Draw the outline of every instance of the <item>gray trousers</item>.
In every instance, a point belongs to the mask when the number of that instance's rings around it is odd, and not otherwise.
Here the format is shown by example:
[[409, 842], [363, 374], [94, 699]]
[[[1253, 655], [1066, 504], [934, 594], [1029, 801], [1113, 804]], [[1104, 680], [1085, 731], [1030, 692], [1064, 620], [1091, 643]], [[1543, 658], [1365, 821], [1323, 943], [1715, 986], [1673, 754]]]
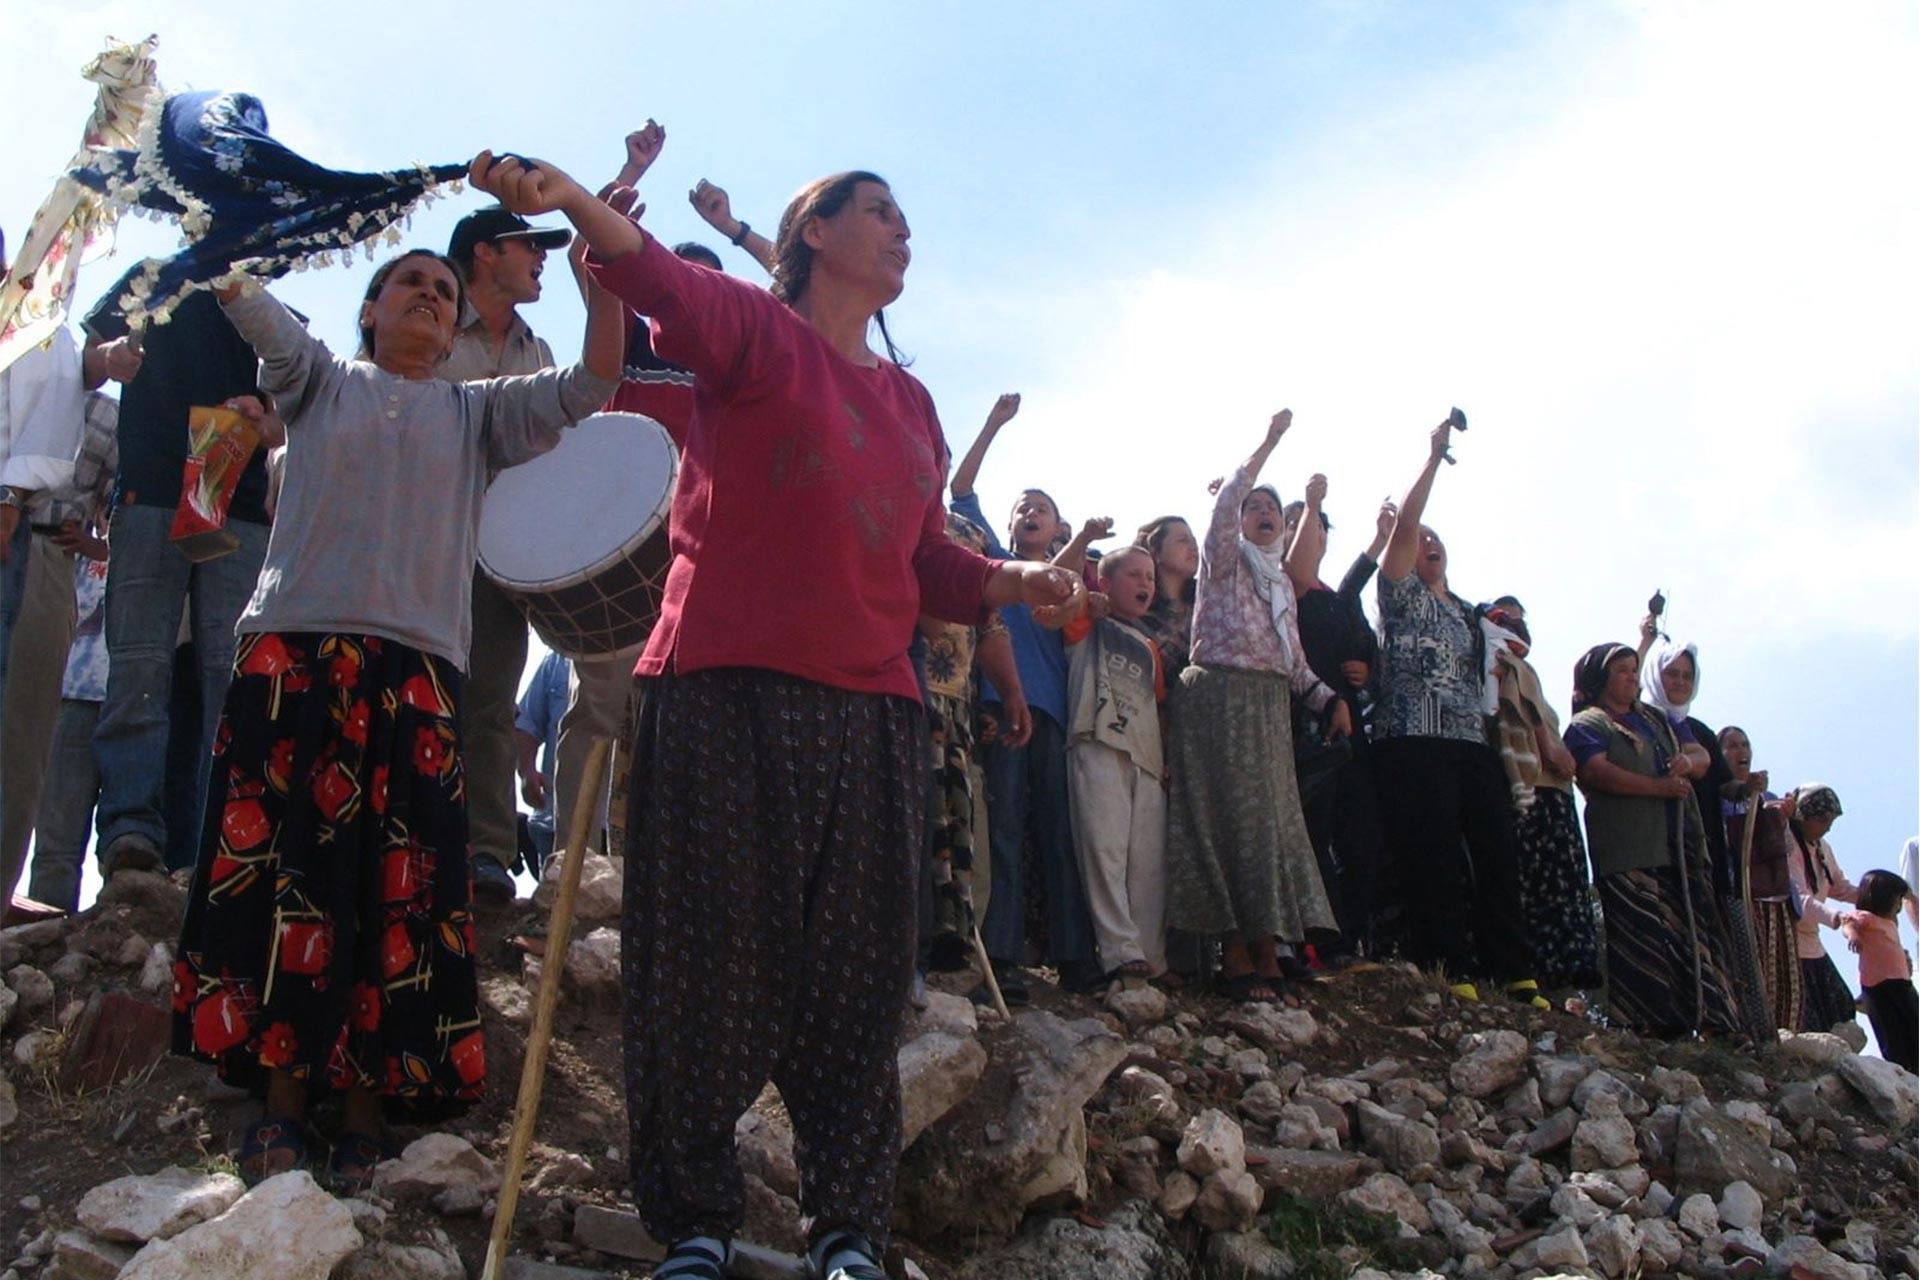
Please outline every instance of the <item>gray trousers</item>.
[[472, 853], [511, 866], [518, 859], [516, 753], [513, 731], [519, 689], [528, 653], [527, 622], [518, 605], [476, 569], [472, 589], [472, 634], [460, 721]]
[[51, 537], [36, 532], [30, 538], [24, 599], [12, 633], [0, 733], [0, 798], [0, 887], [9, 899], [25, 866], [46, 778], [60, 700], [60, 688], [76, 623], [73, 555], [59, 547]]
[[[554, 849], [563, 851], [568, 845], [570, 827], [593, 742], [603, 737], [615, 742], [622, 751], [629, 746], [619, 738], [635, 688], [633, 672], [638, 650], [592, 659], [575, 659], [570, 665], [569, 704], [560, 722], [553, 779]], [[593, 838], [605, 829], [611, 769], [602, 779], [593, 830]]]

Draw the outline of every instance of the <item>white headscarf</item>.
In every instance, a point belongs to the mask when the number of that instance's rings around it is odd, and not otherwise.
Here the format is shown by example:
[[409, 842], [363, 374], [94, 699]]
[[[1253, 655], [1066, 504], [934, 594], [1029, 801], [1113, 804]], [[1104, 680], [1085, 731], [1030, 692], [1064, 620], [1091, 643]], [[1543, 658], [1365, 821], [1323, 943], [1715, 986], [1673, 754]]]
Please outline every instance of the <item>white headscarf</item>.
[[1685, 703], [1676, 704], [1669, 699], [1663, 683], [1662, 676], [1667, 667], [1684, 654], [1691, 659], [1695, 671], [1694, 697], [1697, 698], [1700, 685], [1700, 671], [1696, 645], [1691, 642], [1682, 644], [1669, 640], [1662, 640], [1656, 645], [1641, 673], [1644, 701], [1664, 712], [1672, 723], [1678, 724], [1689, 716], [1692, 698]]
[[1263, 548], [1242, 535], [1240, 545], [1253, 585], [1260, 599], [1269, 603], [1272, 625], [1278, 639], [1285, 669], [1291, 671], [1297, 666], [1286, 618], [1294, 602], [1285, 566], [1285, 537], [1276, 538], [1272, 546]]

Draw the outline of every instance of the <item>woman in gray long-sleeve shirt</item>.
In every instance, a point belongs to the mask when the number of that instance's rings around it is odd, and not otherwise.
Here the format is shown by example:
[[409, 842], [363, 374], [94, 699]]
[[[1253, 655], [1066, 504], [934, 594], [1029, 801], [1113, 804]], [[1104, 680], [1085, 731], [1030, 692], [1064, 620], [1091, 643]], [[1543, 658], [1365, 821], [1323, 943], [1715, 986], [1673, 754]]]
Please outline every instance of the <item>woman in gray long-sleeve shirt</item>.
[[484, 1086], [484, 1054], [475, 980], [464, 789], [456, 724], [468, 641], [470, 580], [488, 470], [519, 464], [553, 447], [563, 428], [601, 406], [616, 386], [622, 325], [618, 303], [594, 289], [581, 365], [527, 376], [452, 384], [433, 377], [451, 342], [461, 300], [459, 277], [440, 255], [414, 250], [377, 271], [359, 317], [369, 361], [338, 359], [266, 292], [223, 291], [226, 313], [262, 359], [261, 385], [287, 424], [287, 472], [263, 572], [240, 622], [234, 673], [216, 739], [205, 832], [179, 948], [175, 994], [175, 1050], [215, 1062], [223, 1079], [264, 1093], [265, 1115], [242, 1144], [242, 1171], [257, 1178], [305, 1163], [307, 1105], [321, 1091], [345, 1093], [344, 1128], [327, 1164], [338, 1184], [363, 1184], [382, 1155], [382, 1101], [431, 1116], [478, 1098]]

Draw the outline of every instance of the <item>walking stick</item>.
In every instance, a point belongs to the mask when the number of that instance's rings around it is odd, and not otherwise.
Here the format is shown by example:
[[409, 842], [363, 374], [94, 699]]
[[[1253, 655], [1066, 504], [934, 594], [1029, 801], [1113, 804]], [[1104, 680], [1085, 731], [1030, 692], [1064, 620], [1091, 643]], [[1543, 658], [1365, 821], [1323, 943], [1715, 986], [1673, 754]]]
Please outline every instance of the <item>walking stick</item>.
[[527, 1041], [510, 1140], [481, 1280], [501, 1280], [511, 1228], [541, 1096], [552, 1031], [572, 923], [575, 897], [612, 742], [602, 738], [594, 742], [585, 769], [585, 783], [575, 802], [559, 885], [551, 910], [537, 1003]]
[[1742, 836], [1739, 870], [1742, 901], [1751, 928], [1751, 904], [1752, 900], [1751, 885], [1750, 860], [1758, 813], [1763, 801], [1763, 793], [1757, 789], [1749, 799], [1746, 824]]
[[1011, 1014], [1006, 1004], [982, 939], [977, 921], [971, 921], [972, 941], [977, 962], [981, 969], [995, 1008], [1003, 1019], [1011, 1020]]

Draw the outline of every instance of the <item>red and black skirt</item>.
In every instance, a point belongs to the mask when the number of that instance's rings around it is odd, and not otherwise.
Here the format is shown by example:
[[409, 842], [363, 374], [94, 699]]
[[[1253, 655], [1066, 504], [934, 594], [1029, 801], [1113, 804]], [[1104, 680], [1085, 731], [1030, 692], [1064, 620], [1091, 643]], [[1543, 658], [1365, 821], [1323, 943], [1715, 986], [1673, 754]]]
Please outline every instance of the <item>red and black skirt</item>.
[[211, 1061], [228, 1083], [262, 1091], [271, 1070], [284, 1070], [317, 1092], [366, 1086], [421, 1119], [455, 1110], [484, 1092], [485, 1054], [478, 1006], [463, 773], [456, 720], [463, 676], [448, 661], [381, 637], [307, 633], [242, 635], [214, 746], [204, 833], [174, 971], [174, 1051]]

